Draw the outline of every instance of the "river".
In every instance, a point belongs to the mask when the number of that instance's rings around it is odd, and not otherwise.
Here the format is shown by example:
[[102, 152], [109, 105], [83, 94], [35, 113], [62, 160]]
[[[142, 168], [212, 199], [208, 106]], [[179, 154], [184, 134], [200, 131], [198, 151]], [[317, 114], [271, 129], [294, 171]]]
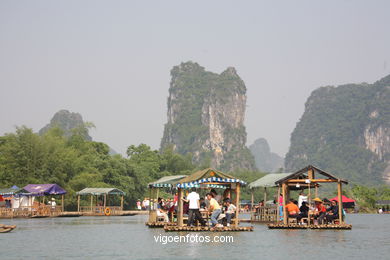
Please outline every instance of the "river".
[[0, 223], [4, 224], [17, 225], [16, 229], [9, 233], [0, 234], [0, 259], [150, 259], [298, 259], [376, 259], [390, 259], [390, 215], [366, 214], [349, 214], [346, 222], [353, 225], [353, 229], [341, 231], [327, 230], [268, 230], [266, 225], [256, 224], [254, 232], [234, 232], [212, 233], [208, 232], [190, 233], [194, 239], [196, 235], [209, 236], [212, 242], [216, 236], [224, 236], [217, 239], [234, 240], [226, 243], [207, 242], [188, 242], [184, 240], [180, 243], [167, 242], [174, 239], [174, 235], [183, 235], [177, 239], [185, 239], [186, 232], [178, 233], [165, 233], [163, 229], [149, 229], [144, 224], [147, 216], [107, 217], [53, 218], [35, 219], [1, 219]]

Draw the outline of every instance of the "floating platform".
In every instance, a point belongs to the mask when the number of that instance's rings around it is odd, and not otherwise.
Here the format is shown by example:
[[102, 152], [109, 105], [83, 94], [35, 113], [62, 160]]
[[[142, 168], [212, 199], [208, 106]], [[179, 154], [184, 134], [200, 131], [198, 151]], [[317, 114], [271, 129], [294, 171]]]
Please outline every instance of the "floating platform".
[[337, 230], [350, 230], [352, 229], [352, 225], [348, 224], [334, 224], [314, 225], [307, 225], [289, 224], [268, 224], [268, 228], [271, 229], [318, 229]]
[[167, 232], [183, 231], [198, 232], [204, 231], [215, 232], [228, 232], [247, 231], [254, 231], [254, 226], [238, 227], [231, 226], [227, 227], [211, 227], [205, 226], [207, 227], [201, 226], [196, 227], [186, 226], [179, 227], [177, 226], [164, 226], [164, 230]]
[[57, 216], [60, 217], [79, 217], [83, 215], [79, 212], [62, 212]]
[[0, 233], [7, 233], [11, 231], [17, 227], [14, 225], [6, 225], [0, 224]]
[[159, 221], [157, 222], [147, 222], [144, 224], [150, 228], [163, 228], [165, 226], [174, 226], [178, 225], [176, 223], [168, 222]]

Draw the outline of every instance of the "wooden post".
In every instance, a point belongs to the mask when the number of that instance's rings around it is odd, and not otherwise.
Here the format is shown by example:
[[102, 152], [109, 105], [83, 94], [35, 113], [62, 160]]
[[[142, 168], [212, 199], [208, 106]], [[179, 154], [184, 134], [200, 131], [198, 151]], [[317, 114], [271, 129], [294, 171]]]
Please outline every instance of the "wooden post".
[[308, 177], [310, 180], [314, 179], [314, 172], [312, 168], [311, 167], [308, 171]]
[[285, 205], [286, 207], [286, 185], [287, 187], [286, 183], [282, 183], [282, 188], [283, 204], [283, 223], [286, 224], [287, 224], [287, 211]]
[[267, 197], [267, 190], [265, 186], [264, 189], [264, 204], [263, 202], [264, 206], [266, 205]]
[[280, 191], [280, 184], [278, 184], [278, 192], [276, 198], [277, 211], [277, 215], [276, 217], [277, 221], [275, 222], [279, 223], [280, 221], [280, 207], [279, 203]]
[[123, 211], [124, 200], [124, 196], [122, 194], [121, 199], [121, 211]]
[[80, 195], [78, 195], [78, 212], [80, 212]]
[[103, 211], [106, 207], [106, 194], [104, 194], [104, 204]]
[[178, 217], [177, 215], [178, 226], [181, 227], [183, 226], [183, 199], [182, 201], [183, 195], [183, 190], [180, 188], [178, 188]]
[[343, 223], [342, 212], [343, 207], [342, 198], [342, 184], [340, 180], [338, 180], [338, 201], [339, 199], [338, 206], [339, 220], [339, 224], [342, 224]]
[[90, 202], [91, 212], [93, 212], [93, 196], [91, 193]]
[[318, 186], [319, 185], [315, 184], [315, 197], [318, 198]]
[[252, 188], [251, 191], [251, 212], [250, 217], [252, 221], [253, 219], [253, 213], [254, 199], [254, 192]]
[[239, 203], [240, 193], [240, 183], [237, 183], [236, 186], [236, 210], [235, 222], [234, 224], [236, 228], [238, 226], [239, 214], [240, 207]]
[[152, 199], [153, 195], [154, 187], [151, 187], [149, 191], [149, 222], [155, 222], [156, 220], [156, 213], [157, 215], [156, 211], [153, 210], [153, 201]]
[[64, 212], [64, 195], [62, 195], [62, 203], [61, 204], [62, 208], [62, 212]]

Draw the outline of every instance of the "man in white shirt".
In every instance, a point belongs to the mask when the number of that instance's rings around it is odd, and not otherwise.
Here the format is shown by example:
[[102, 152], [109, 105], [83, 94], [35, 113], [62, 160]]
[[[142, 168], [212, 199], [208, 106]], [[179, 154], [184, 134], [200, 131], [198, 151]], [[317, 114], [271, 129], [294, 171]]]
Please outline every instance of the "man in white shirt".
[[298, 205], [299, 209], [301, 207], [303, 202], [307, 202], [307, 196], [302, 192], [300, 192], [298, 199]]
[[193, 224], [194, 220], [198, 220], [201, 224], [203, 226], [207, 225], [201, 216], [199, 209], [200, 207], [200, 201], [199, 203], [200, 198], [198, 193], [197, 193], [195, 188], [191, 188], [191, 192], [192, 193], [188, 194], [186, 201], [184, 198], [183, 200], [187, 202], [189, 202], [189, 206], [188, 221], [187, 226], [193, 226]]

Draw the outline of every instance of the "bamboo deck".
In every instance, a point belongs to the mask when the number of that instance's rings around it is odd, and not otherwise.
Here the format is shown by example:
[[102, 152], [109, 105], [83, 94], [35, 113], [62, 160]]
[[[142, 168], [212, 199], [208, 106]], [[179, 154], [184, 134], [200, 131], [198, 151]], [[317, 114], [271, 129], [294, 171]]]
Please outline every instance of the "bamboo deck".
[[176, 223], [168, 222], [159, 221], [157, 222], [147, 222], [144, 224], [150, 228], [163, 228], [165, 226], [174, 226], [178, 225]]
[[253, 231], [254, 227], [253, 226], [239, 227], [229, 226], [231, 227], [219, 227], [221, 228], [213, 227], [205, 227], [201, 226], [197, 227], [184, 226], [180, 227], [176, 226], [164, 226], [164, 230], [167, 232], [183, 231], [198, 232], [202, 231], [219, 232], [228, 232], [247, 231]]
[[271, 229], [317, 229], [344, 230], [350, 230], [352, 229], [352, 225], [348, 224], [335, 224], [315, 225], [306, 225], [288, 224], [268, 224], [268, 228]]

